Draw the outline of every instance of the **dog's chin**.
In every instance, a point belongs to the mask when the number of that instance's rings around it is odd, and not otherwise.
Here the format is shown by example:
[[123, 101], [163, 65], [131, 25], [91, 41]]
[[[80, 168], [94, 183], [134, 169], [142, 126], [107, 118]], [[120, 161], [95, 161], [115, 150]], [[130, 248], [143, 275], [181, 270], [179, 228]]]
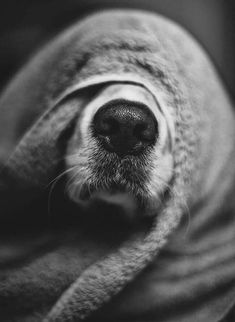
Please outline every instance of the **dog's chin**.
[[107, 190], [98, 189], [84, 184], [80, 191], [79, 195], [73, 195], [71, 198], [74, 202], [82, 207], [87, 217], [91, 219], [94, 218], [101, 222], [107, 222], [115, 224], [119, 223], [134, 224], [147, 219], [151, 219], [156, 216], [159, 210], [159, 199], [146, 196], [146, 194], [135, 194], [136, 192], [128, 191], [125, 186], [114, 184]]

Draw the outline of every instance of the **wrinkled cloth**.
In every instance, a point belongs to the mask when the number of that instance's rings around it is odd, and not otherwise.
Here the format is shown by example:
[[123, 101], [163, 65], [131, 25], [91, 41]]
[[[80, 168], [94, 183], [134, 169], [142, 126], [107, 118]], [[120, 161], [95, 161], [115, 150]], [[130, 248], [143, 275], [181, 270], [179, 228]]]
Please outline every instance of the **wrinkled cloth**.
[[[25, 239], [31, 241], [32, 249], [21, 256], [13, 253], [12, 258], [20, 258], [10, 263], [0, 259], [0, 319], [4, 321], [79, 321], [85, 319], [93, 321], [175, 321], [218, 321], [225, 317], [235, 303], [235, 212], [234, 197], [235, 120], [232, 104], [208, 56], [196, 41], [178, 25], [158, 15], [131, 10], [116, 10], [92, 15], [70, 28], [44, 48], [13, 80], [1, 95], [0, 106], [0, 222], [11, 230], [15, 223], [25, 229], [36, 221], [40, 227], [36, 234]], [[53, 223], [66, 218], [73, 224], [65, 228], [51, 226], [48, 214], [48, 186], [61, 171], [67, 143], [82, 110], [97, 92], [99, 87], [111, 82], [128, 82], [147, 87], [174, 121], [175, 131], [175, 140], [172, 152], [174, 160], [174, 175], [170, 185], [170, 198], [165, 201], [161, 210], [150, 224], [144, 224], [116, 236], [108, 234], [102, 238], [82, 219], [74, 218], [74, 212], [63, 199], [63, 189], [54, 192]], [[9, 242], [3, 232], [0, 253]], [[12, 235], [11, 245], [21, 237]]]

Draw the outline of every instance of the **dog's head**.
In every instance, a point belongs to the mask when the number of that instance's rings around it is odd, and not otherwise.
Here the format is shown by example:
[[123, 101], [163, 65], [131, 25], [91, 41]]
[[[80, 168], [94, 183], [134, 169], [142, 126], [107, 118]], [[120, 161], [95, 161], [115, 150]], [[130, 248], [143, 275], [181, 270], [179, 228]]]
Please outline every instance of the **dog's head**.
[[73, 136], [68, 147], [66, 161], [68, 176], [67, 190], [70, 198], [76, 202], [86, 201], [101, 192], [105, 195], [113, 196], [122, 193], [129, 195], [135, 202], [142, 215], [153, 215], [161, 204], [164, 194], [168, 189], [168, 184], [171, 179], [173, 172], [172, 144], [171, 135], [166, 119], [156, 99], [151, 92], [141, 85], [128, 83], [110, 83], [101, 89], [95, 97], [84, 109], [79, 119]]

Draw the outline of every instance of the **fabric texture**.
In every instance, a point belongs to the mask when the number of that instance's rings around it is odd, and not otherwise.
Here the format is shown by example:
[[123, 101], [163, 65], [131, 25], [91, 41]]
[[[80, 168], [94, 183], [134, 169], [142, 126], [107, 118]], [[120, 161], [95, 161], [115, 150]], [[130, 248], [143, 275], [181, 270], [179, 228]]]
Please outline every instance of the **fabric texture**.
[[[15, 224], [31, 230], [31, 223], [38, 222], [41, 243], [42, 234], [47, 246], [37, 247], [28, 253], [15, 264], [8, 265], [0, 256], [0, 318], [4, 321], [80, 321], [86, 319], [90, 321], [201, 321], [218, 321], [225, 317], [235, 303], [235, 211], [234, 196], [235, 120], [232, 104], [208, 56], [196, 41], [178, 25], [158, 15], [132, 10], [115, 10], [95, 14], [76, 24], [53, 41], [24, 67], [1, 95], [0, 104], [0, 222], [11, 229]], [[53, 224], [66, 217], [72, 224], [65, 228], [52, 226], [48, 214], [48, 196], [52, 192], [48, 188], [63, 166], [66, 147], [81, 111], [97, 92], [100, 87], [110, 82], [128, 82], [138, 84], [150, 89], [174, 121], [175, 139], [172, 152], [174, 160], [174, 175], [170, 185], [170, 197], [163, 202], [163, 206], [151, 224], [142, 224], [126, 232], [102, 236], [82, 218], [74, 218], [74, 212], [63, 199], [63, 190], [55, 191], [53, 217]], [[3, 234], [0, 251], [4, 250], [9, 234]]]

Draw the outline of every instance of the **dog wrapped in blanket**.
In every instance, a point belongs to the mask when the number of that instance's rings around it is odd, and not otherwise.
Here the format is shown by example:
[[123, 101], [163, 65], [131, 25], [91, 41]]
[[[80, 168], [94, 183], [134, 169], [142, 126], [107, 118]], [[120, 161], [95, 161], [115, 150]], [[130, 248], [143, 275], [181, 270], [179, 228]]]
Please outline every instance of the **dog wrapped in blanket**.
[[0, 260], [0, 321], [143, 321], [186, 322], [233, 321], [232, 313], [235, 302], [235, 203], [234, 199], [235, 167], [235, 120], [232, 104], [214, 68], [206, 54], [191, 36], [174, 23], [158, 15], [132, 10], [113, 10], [92, 15], [71, 27], [42, 50], [19, 72], [1, 95], [0, 104], [0, 218], [1, 225]]

